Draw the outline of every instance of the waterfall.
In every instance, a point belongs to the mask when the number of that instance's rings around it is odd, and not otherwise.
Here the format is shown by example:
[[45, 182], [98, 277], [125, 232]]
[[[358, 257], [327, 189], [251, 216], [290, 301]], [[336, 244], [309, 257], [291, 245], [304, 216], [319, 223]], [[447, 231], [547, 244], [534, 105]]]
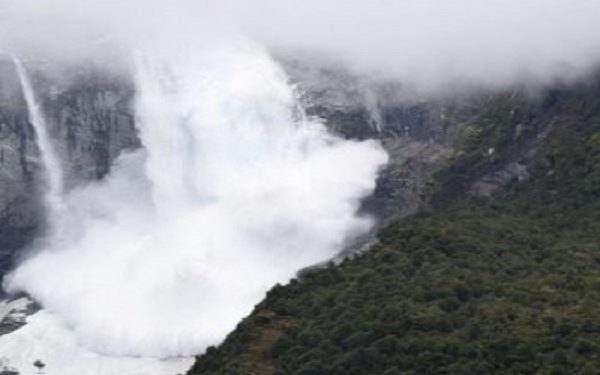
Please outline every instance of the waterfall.
[[20, 59], [13, 56], [13, 61], [22, 89], [23, 95], [27, 105], [29, 120], [35, 131], [44, 177], [45, 188], [44, 193], [44, 199], [51, 216], [56, 212], [60, 210], [61, 202], [61, 197], [63, 190], [63, 175], [60, 160], [49, 136], [45, 119], [39, 104], [36, 99], [32, 84], [26, 69]]

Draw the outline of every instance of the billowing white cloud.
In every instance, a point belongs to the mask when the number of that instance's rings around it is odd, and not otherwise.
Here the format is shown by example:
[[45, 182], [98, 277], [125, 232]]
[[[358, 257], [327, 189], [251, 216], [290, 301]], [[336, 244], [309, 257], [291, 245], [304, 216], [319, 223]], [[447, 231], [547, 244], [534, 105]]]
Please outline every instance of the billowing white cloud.
[[[527, 79], [546, 80], [583, 73], [597, 63], [600, 56], [600, 26], [596, 19], [600, 11], [600, 1], [532, 0], [442, 0], [306, 1], [286, 1], [264, 0], [259, 7], [248, 6], [240, 21], [262, 39], [279, 46], [293, 46], [317, 50], [336, 56], [360, 71], [396, 78], [428, 88], [458, 80], [466, 80], [470, 83], [500, 85]], [[267, 13], [267, 20], [259, 15]]]
[[180, 0], [176, 1], [140, 0], [106, 0], [88, 1], [66, 0], [4, 0], [0, 5], [0, 43], [15, 49], [28, 46], [35, 50], [60, 51], [61, 57], [97, 52], [106, 40], [133, 43], [140, 38], [177, 31], [180, 35], [213, 33], [217, 30], [236, 30], [278, 50], [305, 49], [333, 56], [362, 73], [395, 78], [428, 89], [460, 80], [476, 84], [502, 85], [524, 80], [545, 81], [557, 78], [569, 78], [585, 73], [597, 63], [600, 56], [600, 24], [596, 21], [600, 10], [600, 1], [594, 0], [346, 0]]
[[356, 142], [339, 139], [327, 133], [323, 124], [308, 122], [297, 112], [295, 95], [282, 71], [262, 48], [244, 38], [236, 37], [197, 44], [194, 38], [179, 38], [175, 47], [169, 38], [138, 46], [135, 60], [136, 118], [144, 148], [133, 155], [123, 155], [107, 179], [70, 191], [51, 213], [51, 233], [35, 254], [21, 263], [5, 283], [10, 291], [25, 291], [72, 328], [86, 348], [114, 355], [140, 355], [162, 357], [195, 354], [223, 339], [276, 282], [286, 283], [298, 270], [330, 259], [343, 249], [344, 241], [368, 231], [372, 220], [356, 215], [362, 198], [373, 190], [378, 169], [388, 158], [376, 141]]

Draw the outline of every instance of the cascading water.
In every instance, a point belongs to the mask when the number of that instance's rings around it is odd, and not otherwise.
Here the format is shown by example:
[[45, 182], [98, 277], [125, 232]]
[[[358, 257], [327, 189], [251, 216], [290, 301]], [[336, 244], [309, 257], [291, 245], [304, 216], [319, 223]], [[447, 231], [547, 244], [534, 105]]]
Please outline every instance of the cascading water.
[[60, 160], [53, 146], [52, 141], [48, 133], [46, 122], [41, 109], [36, 99], [32, 84], [26, 69], [20, 59], [13, 56], [12, 58], [19, 80], [27, 107], [29, 120], [35, 131], [44, 177], [45, 186], [44, 197], [47, 208], [50, 211], [49, 216], [55, 216], [61, 207], [61, 196], [63, 192], [63, 174]]
[[195, 354], [222, 340], [275, 283], [288, 281], [300, 269], [334, 257], [348, 238], [368, 230], [371, 220], [355, 215], [362, 197], [372, 191], [378, 168], [386, 161], [386, 154], [376, 142], [345, 141], [328, 134], [322, 124], [295, 116], [295, 96], [283, 72], [262, 48], [244, 39], [230, 39], [225, 43], [177, 46], [177, 50], [141, 50], [135, 58], [137, 96], [136, 121], [145, 149], [121, 156], [106, 180], [76, 189], [65, 196], [66, 218], [56, 230], [61, 236], [49, 236], [48, 248], [22, 263], [5, 282], [9, 290], [29, 292], [56, 319], [65, 323], [85, 348], [107, 355], [156, 357], [161, 358]]

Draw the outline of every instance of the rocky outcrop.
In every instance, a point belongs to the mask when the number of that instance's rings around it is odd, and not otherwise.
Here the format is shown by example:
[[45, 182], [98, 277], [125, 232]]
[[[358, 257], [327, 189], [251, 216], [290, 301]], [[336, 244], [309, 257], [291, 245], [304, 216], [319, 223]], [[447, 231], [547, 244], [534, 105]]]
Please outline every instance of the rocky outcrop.
[[298, 87], [300, 97], [307, 114], [322, 119], [331, 131], [346, 138], [359, 140], [372, 138], [379, 139], [390, 156], [389, 164], [381, 171], [374, 196], [368, 198], [363, 205], [364, 212], [375, 216], [385, 221], [417, 212], [427, 201], [425, 195], [428, 181], [439, 166], [451, 156], [461, 133], [463, 112], [454, 110], [450, 115], [448, 109], [456, 105], [457, 101], [441, 100], [421, 100], [398, 85], [387, 82], [376, 82], [353, 74], [330, 62], [309, 63], [297, 60], [283, 59], [286, 70], [290, 78]]
[[127, 81], [118, 77], [92, 70], [83, 70], [65, 83], [60, 81], [47, 83], [41, 83], [44, 107], [46, 116], [61, 152], [69, 185], [73, 186], [82, 181], [101, 178], [107, 174], [113, 161], [123, 149], [140, 147], [140, 143], [136, 133], [132, 108], [133, 90]]
[[40, 306], [29, 298], [25, 296], [17, 296], [7, 300], [0, 301], [0, 336], [10, 333], [20, 328], [26, 324], [27, 317], [40, 310]]

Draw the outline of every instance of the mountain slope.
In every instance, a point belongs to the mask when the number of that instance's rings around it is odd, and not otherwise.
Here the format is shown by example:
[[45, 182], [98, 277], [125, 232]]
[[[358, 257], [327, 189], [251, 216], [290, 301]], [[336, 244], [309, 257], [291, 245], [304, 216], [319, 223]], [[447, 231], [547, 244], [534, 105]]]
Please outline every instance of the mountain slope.
[[306, 272], [286, 286], [275, 286], [256, 308], [218, 348], [211, 348], [199, 358], [189, 374], [341, 374], [595, 374], [600, 366], [600, 146], [600, 107], [597, 84], [551, 90], [542, 98], [534, 100], [519, 95], [498, 95], [490, 98], [464, 128], [461, 146], [449, 163], [430, 182], [431, 212], [395, 221], [379, 231], [380, 244], [339, 264]]

